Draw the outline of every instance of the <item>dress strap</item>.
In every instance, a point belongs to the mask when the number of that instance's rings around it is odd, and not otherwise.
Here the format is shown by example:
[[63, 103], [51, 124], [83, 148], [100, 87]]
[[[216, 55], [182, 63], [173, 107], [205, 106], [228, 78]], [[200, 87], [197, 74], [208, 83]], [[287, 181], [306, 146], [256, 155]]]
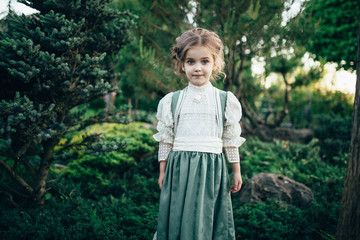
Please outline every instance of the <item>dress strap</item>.
[[216, 106], [217, 112], [218, 124], [219, 134], [219, 138], [222, 138], [225, 122], [225, 112], [226, 106], [227, 94], [225, 91], [215, 88], [214, 87], [215, 91]]
[[171, 107], [174, 123], [174, 134], [176, 134], [176, 133], [178, 122], [179, 115], [180, 111], [183, 101], [187, 88], [184, 88], [186, 89], [175, 91], [172, 97], [172, 100]]
[[181, 90], [177, 90], [179, 91], [175, 91], [172, 96], [171, 109], [173, 118], [175, 116], [175, 112], [176, 108], [180, 93]]
[[219, 90], [220, 99], [221, 105], [222, 113], [223, 125], [225, 122], [225, 113], [227, 98], [227, 92], [222, 90]]

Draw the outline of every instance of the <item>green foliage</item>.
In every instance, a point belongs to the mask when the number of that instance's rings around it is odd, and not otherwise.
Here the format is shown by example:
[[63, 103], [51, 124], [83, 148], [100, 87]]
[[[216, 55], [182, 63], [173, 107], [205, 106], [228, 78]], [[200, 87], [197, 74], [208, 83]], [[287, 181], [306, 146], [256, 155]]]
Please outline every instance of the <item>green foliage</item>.
[[345, 153], [349, 151], [351, 135], [352, 123], [352, 117], [344, 117], [340, 115], [330, 114], [328, 115], [322, 115], [318, 116], [317, 122], [317, 126], [314, 131], [315, 137], [319, 139], [319, 144], [321, 151], [320, 150], [321, 157], [334, 164], [339, 164], [339, 160], [338, 156]]
[[156, 122], [156, 112], [149, 112], [141, 110], [133, 111], [134, 121], [138, 121], [143, 122], [152, 123]]
[[[342, 154], [335, 157], [338, 164], [334, 165], [322, 160], [317, 140], [314, 140], [307, 145], [297, 144], [289, 142], [281, 142], [267, 143], [254, 139], [248, 139], [246, 143], [240, 149], [240, 153], [242, 157], [241, 164], [241, 169], [244, 181], [256, 174], [262, 172], [270, 172], [284, 175], [304, 184], [311, 188], [315, 196], [308, 210], [303, 210], [297, 209], [293, 207], [288, 208], [289, 213], [278, 209], [279, 203], [270, 203], [270, 205], [266, 205], [268, 209], [264, 212], [265, 205], [263, 203], [252, 205], [237, 206], [240, 208], [252, 209], [251, 214], [241, 210], [235, 212], [235, 219], [241, 219], [245, 217], [252, 220], [246, 224], [242, 222], [239, 232], [244, 232], [244, 229], [259, 229], [256, 231], [248, 230], [249, 235], [245, 235], [246, 237], [239, 239], [278, 239], [277, 236], [281, 239], [320, 239], [320, 232], [324, 234], [328, 233], [334, 235], [336, 230], [333, 226], [337, 223], [338, 212], [346, 166], [345, 162], [348, 155]], [[273, 231], [278, 225], [277, 220], [286, 227], [276, 230], [277, 233], [274, 238], [270, 237], [266, 234]], [[286, 233], [293, 234], [293, 238], [286, 238]], [[268, 229], [259, 230], [263, 223]], [[287, 220], [289, 216], [297, 215], [300, 217], [294, 217]], [[280, 220], [273, 216], [281, 214]], [[291, 225], [295, 225], [295, 229], [289, 230]], [[236, 205], [236, 199], [234, 199], [234, 209]], [[267, 222], [275, 221], [273, 225]], [[306, 219], [305, 225], [302, 218]], [[264, 219], [260, 216], [266, 216]]]
[[306, 17], [305, 23], [307, 30], [313, 33], [307, 46], [308, 50], [316, 55], [316, 59], [324, 61], [334, 62], [338, 64], [338, 68], [343, 68], [347, 70], [356, 70], [356, 59], [357, 45], [353, 43], [357, 43], [358, 15], [360, 4], [358, 0], [314, 0], [309, 1], [304, 12]]
[[[115, 195], [118, 196], [123, 188], [118, 180], [127, 177], [131, 176], [130, 169], [136, 166], [148, 156], [148, 154], [154, 152], [156, 143], [152, 136], [152, 130], [148, 128], [142, 123], [133, 123], [126, 125], [110, 123], [97, 124], [90, 127], [83, 133], [73, 136], [70, 140], [73, 144], [81, 139], [83, 135], [100, 134], [104, 134], [104, 141], [111, 141], [116, 137], [119, 142], [123, 142], [124, 146], [120, 149], [103, 154], [96, 153], [90, 154], [86, 148], [77, 152], [77, 158], [68, 163], [67, 168], [63, 170], [55, 170], [59, 173], [81, 185], [83, 193], [88, 197], [93, 196], [100, 196], [109, 194], [113, 190], [115, 185], [120, 188]], [[60, 161], [61, 164], [66, 162]]]
[[[333, 114], [347, 119], [352, 117], [353, 105], [353, 95], [348, 94], [337, 91], [327, 91], [320, 89], [316, 89], [312, 84], [308, 87], [301, 87], [293, 89], [290, 93], [291, 102], [289, 104], [289, 113], [284, 122], [288, 122], [296, 128], [308, 128], [313, 129], [319, 126], [318, 118], [322, 115], [329, 115]], [[283, 92], [280, 82], [271, 86], [267, 91], [265, 95], [261, 97], [260, 112], [267, 113], [270, 108], [273, 113], [280, 111], [284, 101]]]
[[[50, 179], [57, 179], [49, 184], [50, 189], [44, 210], [21, 209], [23, 208], [7, 209], [1, 204], [3, 214], [0, 220], [0, 233], [7, 239], [30, 238], [34, 236], [40, 239], [151, 239], [156, 229], [159, 192], [157, 184], [158, 166], [154, 140], [149, 141], [153, 132], [143, 124], [135, 123], [128, 125], [105, 124], [93, 127], [88, 131], [101, 131], [111, 139], [117, 132], [122, 134], [121, 138], [129, 138], [134, 145], [122, 153], [115, 152], [100, 159], [82, 153], [78, 154], [80, 161], [73, 159], [66, 169], [55, 170], [51, 171]], [[330, 239], [334, 233], [336, 224], [345, 168], [345, 164], [335, 166], [323, 161], [319, 155], [320, 148], [315, 140], [306, 145], [283, 142], [264, 143], [256, 139], [248, 138], [246, 143], [240, 148], [242, 173], [244, 182], [257, 173], [262, 172], [271, 172], [288, 176], [310, 187], [316, 196], [308, 209], [301, 209], [285, 203], [271, 200], [261, 203], [240, 205], [237, 194], [233, 194], [234, 219], [237, 239], [247, 240], [304, 239]], [[135, 157], [141, 150], [133, 151], [135, 145], [144, 145], [141, 151], [144, 155], [140, 158]], [[346, 159], [346, 155], [340, 155], [341, 163]], [[126, 126], [132, 131], [125, 131]], [[127, 156], [126, 160], [120, 156]]]
[[187, 81], [181, 81], [179, 77], [172, 70], [170, 58], [171, 48], [178, 34], [184, 30], [191, 27], [186, 19], [186, 15], [191, 7], [188, 0], [175, 2], [170, 0], [158, 2], [137, 0], [133, 1], [119, 0], [115, 0], [112, 4], [113, 8], [122, 11], [129, 9], [140, 17], [136, 18], [137, 27], [131, 30], [131, 36], [135, 39], [132, 43], [126, 46], [121, 52], [121, 57], [115, 68], [121, 73], [119, 76], [119, 86], [123, 91], [125, 96], [122, 103], [126, 103], [130, 100], [135, 110], [142, 110], [155, 112], [159, 99], [167, 93], [178, 89], [184, 87]]
[[[270, 70], [275, 72], [281, 67], [278, 59], [269, 57], [275, 52], [282, 53], [281, 58], [292, 66], [287, 67], [287, 73], [292, 73], [292, 69], [296, 66], [301, 66], [299, 62], [302, 55], [292, 59], [286, 58], [298, 39], [306, 39], [307, 36], [300, 25], [292, 27], [291, 23], [297, 20], [293, 17], [288, 20], [285, 25], [282, 16], [282, 12], [288, 10], [292, 3], [283, 0], [267, 1], [263, 0], [245, 1], [209, 1], [205, 0], [193, 2], [189, 1], [172, 1], [150, 2], [116, 0], [112, 5], [116, 9], [122, 10], [131, 9], [139, 16], [137, 20], [137, 28], [132, 32], [135, 40], [132, 44], [123, 49], [121, 58], [118, 68], [121, 72], [119, 85], [129, 99], [124, 99], [125, 102], [131, 100], [136, 109], [154, 111], [159, 98], [169, 92], [185, 87], [187, 80], [181, 81], [179, 77], [174, 74], [171, 65], [170, 52], [177, 36], [183, 32], [196, 26], [207, 28], [216, 32], [222, 39], [225, 46], [224, 50], [226, 66], [224, 70], [227, 76], [223, 83], [221, 78], [214, 82], [215, 86], [232, 91], [242, 100], [244, 108], [252, 108], [244, 112], [245, 117], [253, 117], [245, 115], [249, 112], [257, 113], [255, 103], [264, 91], [264, 82], [260, 79], [253, 76], [251, 69], [252, 58], [259, 58], [275, 68]], [[293, 86], [305, 85], [317, 80], [315, 70], [300, 74], [292, 79]]]
[[307, 217], [304, 211], [291, 205], [286, 205], [269, 199], [267, 202], [254, 204], [246, 204], [240, 207], [235, 200], [234, 203], [234, 219], [236, 227], [236, 231], [237, 239], [256, 240], [269, 240], [276, 239], [280, 240], [284, 239], [299, 240], [311, 239], [310, 235], [312, 231], [312, 227], [306, 218]]
[[[113, 57], [129, 42], [129, 29], [133, 24], [133, 15], [128, 12], [120, 12], [109, 9], [106, 1], [97, 0], [89, 1], [19, 1], [39, 11], [31, 15], [18, 15], [11, 11], [1, 23], [7, 27], [1, 28], [0, 41], [0, 93], [1, 97], [0, 110], [0, 139], [6, 140], [6, 147], [0, 148], [1, 168], [11, 176], [15, 173], [15, 177], [6, 179], [7, 185], [13, 188], [21, 187], [22, 191], [8, 191], [26, 197], [38, 205], [43, 205], [46, 189], [46, 179], [50, 165], [55, 159], [67, 157], [69, 153], [65, 151], [71, 146], [66, 146], [58, 151], [59, 155], [54, 155], [54, 148], [64, 135], [97, 122], [110, 121], [125, 122], [119, 111], [113, 119], [110, 113], [101, 112], [89, 118], [84, 117], [85, 111], [73, 111], [79, 106], [95, 100], [116, 89], [112, 84], [116, 78], [112, 65], [116, 63]], [[89, 145], [88, 149], [97, 152], [102, 150], [107, 151], [118, 148], [112, 143], [105, 143], [96, 135], [83, 137], [83, 142], [77, 145]], [[25, 174], [21, 170], [26, 169]], [[99, 141], [97, 144], [90, 144]]]
[[[298, 144], [289, 142], [283, 142], [267, 143], [252, 139], [248, 139], [246, 145], [240, 148], [240, 153], [242, 157], [241, 166], [242, 164], [242, 171], [245, 178], [249, 178], [254, 175], [261, 172], [270, 172], [284, 175], [302, 183], [310, 187], [315, 183], [324, 179], [338, 179], [341, 172], [345, 164], [338, 167], [335, 167], [323, 161], [319, 155], [320, 149], [317, 145], [317, 140], [313, 140], [307, 145]], [[346, 156], [341, 156], [343, 161]]]
[[[338, 164], [338, 156], [348, 152], [350, 144], [350, 140], [352, 124], [353, 96], [342, 93], [338, 91], [334, 92], [317, 90], [312, 90], [304, 88], [294, 90], [291, 94], [293, 101], [289, 107], [290, 112], [289, 116], [289, 120], [296, 128], [310, 128], [314, 130], [314, 136], [319, 140], [318, 144], [320, 147], [320, 154], [322, 158], [334, 164]], [[278, 105], [279, 98], [275, 98], [277, 92], [275, 90], [271, 95], [275, 101], [274, 105]]]
[[4, 210], [0, 222], [0, 234], [7, 240], [18, 239], [80, 239], [78, 240], [93, 239], [98, 240], [102, 239], [113, 240], [118, 239], [141, 240], [149, 239], [149, 236], [153, 235], [155, 231], [153, 227], [149, 228], [149, 225], [154, 226], [156, 222], [156, 206], [148, 205], [137, 205], [125, 198], [121, 199], [116, 198], [108, 196], [96, 201], [79, 197], [75, 197], [71, 200], [67, 200], [63, 202], [54, 202], [50, 203], [42, 211], [28, 209]]

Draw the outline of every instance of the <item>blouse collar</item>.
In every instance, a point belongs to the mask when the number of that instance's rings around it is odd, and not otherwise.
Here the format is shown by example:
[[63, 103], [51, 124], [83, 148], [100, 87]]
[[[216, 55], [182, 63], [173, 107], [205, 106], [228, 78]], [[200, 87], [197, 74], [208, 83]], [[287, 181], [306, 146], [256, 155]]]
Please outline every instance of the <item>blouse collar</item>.
[[189, 89], [190, 89], [197, 92], [203, 92], [211, 88], [212, 86], [211, 82], [209, 81], [208, 83], [202, 86], [197, 86], [193, 84], [190, 81], [188, 85]]

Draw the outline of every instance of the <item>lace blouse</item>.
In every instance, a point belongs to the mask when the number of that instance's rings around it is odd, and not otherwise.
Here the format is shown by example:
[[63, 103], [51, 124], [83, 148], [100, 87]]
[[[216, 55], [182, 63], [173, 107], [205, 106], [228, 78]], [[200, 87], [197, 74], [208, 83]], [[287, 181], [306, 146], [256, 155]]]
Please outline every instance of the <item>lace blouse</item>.
[[217, 111], [216, 98], [214, 88], [209, 81], [206, 85], [199, 87], [189, 83], [188, 87], [184, 89], [184, 96], [181, 103], [176, 126], [174, 126], [174, 121], [171, 106], [173, 92], [168, 94], [160, 100], [158, 107], [157, 116], [158, 121], [157, 128], [158, 132], [154, 136], [155, 140], [159, 142], [159, 161], [166, 160], [170, 151], [197, 151], [204, 152], [221, 153], [224, 147], [225, 153], [229, 162], [240, 162], [238, 148], [244, 143], [245, 139], [241, 137], [241, 129], [239, 123], [242, 114], [241, 110], [241, 106], [238, 100], [231, 92], [227, 92], [227, 97], [225, 113], [224, 125], [219, 126], [219, 121]]

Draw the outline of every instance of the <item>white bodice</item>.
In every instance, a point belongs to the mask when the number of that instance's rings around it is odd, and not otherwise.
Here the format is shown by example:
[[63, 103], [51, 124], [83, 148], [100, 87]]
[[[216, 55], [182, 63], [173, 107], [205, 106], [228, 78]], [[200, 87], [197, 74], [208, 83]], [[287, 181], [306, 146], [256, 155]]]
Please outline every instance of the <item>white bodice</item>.
[[217, 109], [216, 98], [214, 88], [209, 81], [208, 84], [198, 87], [189, 83], [188, 87], [184, 89], [184, 97], [179, 108], [180, 110], [178, 116], [177, 126], [174, 128], [174, 121], [171, 110], [171, 104], [173, 93], [167, 94], [159, 103], [157, 115], [158, 120], [157, 128], [158, 132], [153, 136], [157, 141], [173, 145], [173, 150], [180, 151], [199, 151], [206, 152], [221, 153], [223, 147], [231, 147], [236, 148], [243, 144], [245, 139], [241, 137], [241, 129], [239, 123], [241, 116], [241, 106], [238, 100], [231, 92], [227, 92], [227, 97], [224, 124], [219, 125], [219, 119]]
[[206, 86], [199, 87], [189, 84], [180, 110], [177, 129], [176, 130], [176, 137], [185, 137], [189, 138], [194, 137], [217, 137], [218, 135], [217, 119], [216, 102], [214, 94], [213, 88], [209, 82]]

